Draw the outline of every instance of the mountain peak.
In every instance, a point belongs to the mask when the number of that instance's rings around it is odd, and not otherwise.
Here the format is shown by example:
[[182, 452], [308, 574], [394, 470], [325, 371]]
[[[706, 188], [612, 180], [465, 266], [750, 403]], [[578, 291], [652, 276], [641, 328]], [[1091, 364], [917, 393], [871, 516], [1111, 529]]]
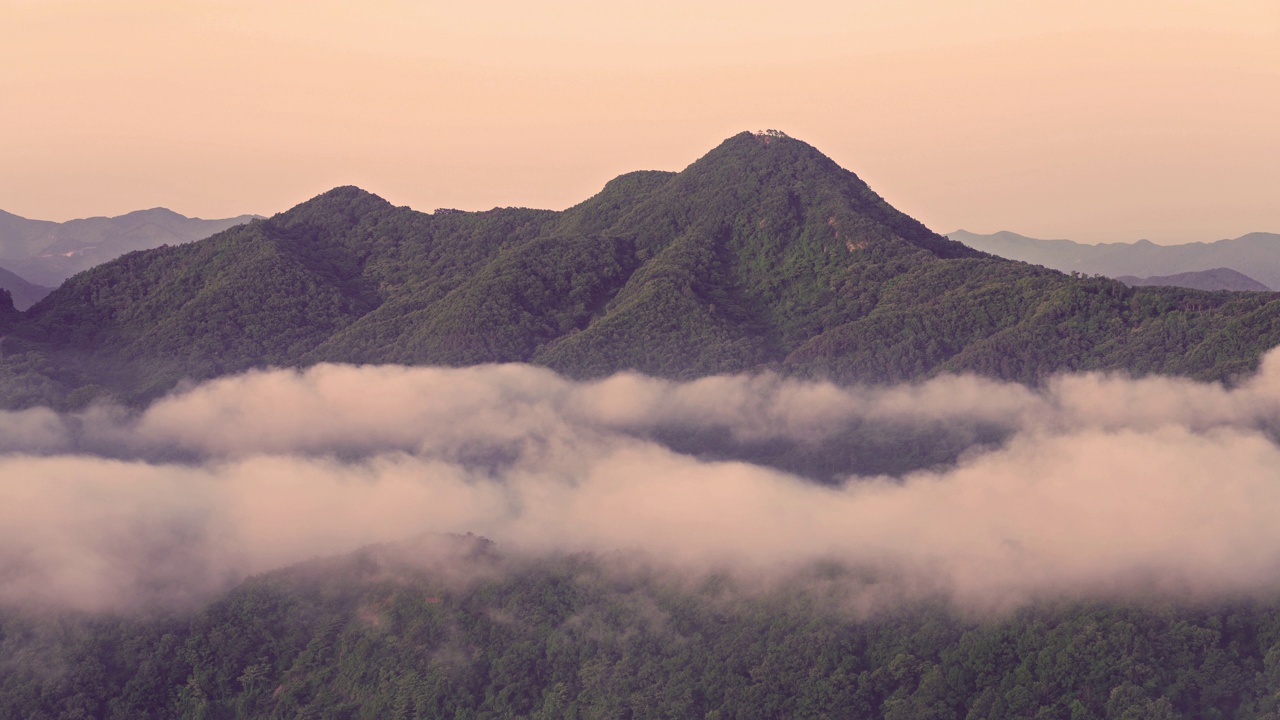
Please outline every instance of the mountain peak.
[[826, 224], [848, 250], [895, 254], [923, 250], [942, 258], [971, 257], [979, 255], [960, 243], [946, 239], [890, 205], [853, 172], [847, 170], [813, 146], [777, 130], [744, 131], [729, 138], [680, 173], [670, 191], [683, 196], [705, 211], [722, 204], [727, 214], [760, 213], [795, 224], [806, 225], [813, 217]]
[[371, 200], [388, 202], [375, 194], [353, 185], [337, 186], [317, 196], [308, 202], [359, 202]]
[[698, 161], [715, 158], [720, 155], [731, 155], [741, 153], [749, 153], [771, 158], [775, 161], [787, 159], [820, 159], [834, 167], [840, 167], [816, 148], [779, 130], [769, 130], [743, 131], [728, 138]]
[[155, 207], [146, 209], [136, 210], [110, 219], [122, 220], [127, 219], [151, 219], [155, 218], [176, 219], [193, 219], [164, 207]]
[[391, 208], [392, 204], [379, 196], [355, 186], [349, 185], [336, 187], [275, 216], [273, 220], [287, 224], [299, 222], [323, 222], [327, 218], [338, 216], [346, 218], [348, 222], [353, 224], [366, 214]]
[[766, 145], [770, 144], [776, 139], [792, 139], [785, 133], [775, 129], [760, 130], [752, 131], [752, 134], [762, 143]]
[[[1261, 348], [1278, 342], [1271, 296], [1198, 296], [1191, 291], [1129, 290], [1114, 281], [1069, 276], [992, 257], [940, 236], [885, 201], [856, 176], [806, 143], [775, 131], [745, 132], [730, 137], [682, 172], [629, 172], [569, 211], [507, 209], [430, 218], [352, 186], [336, 187], [268, 220], [184, 247], [130, 254], [70, 280], [3, 330], [48, 357], [48, 402], [71, 402], [78, 386], [94, 385], [142, 401], [186, 378], [196, 380], [264, 366], [302, 366], [322, 362], [458, 365], [530, 361], [578, 378], [627, 370], [674, 378], [775, 369], [810, 376], [866, 382], [908, 380], [952, 370], [1034, 382], [1060, 370], [1132, 368], [1223, 379], [1255, 365]], [[1178, 308], [1189, 330], [1171, 339], [1151, 307]], [[0, 377], [0, 402], [28, 402], [30, 381]], [[1256, 343], [1223, 343], [1236, 326], [1256, 335]]]

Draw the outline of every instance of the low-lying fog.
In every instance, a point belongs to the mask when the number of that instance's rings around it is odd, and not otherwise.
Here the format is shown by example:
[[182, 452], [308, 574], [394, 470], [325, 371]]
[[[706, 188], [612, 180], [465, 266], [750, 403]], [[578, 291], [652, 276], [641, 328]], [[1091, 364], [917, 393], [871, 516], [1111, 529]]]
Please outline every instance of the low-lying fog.
[[[94, 609], [201, 600], [246, 575], [310, 558], [429, 533], [474, 532], [517, 552], [632, 551], [684, 569], [731, 569], [765, 576], [816, 561], [833, 561], [893, 578], [895, 598], [941, 594], [966, 607], [1005, 607], [1045, 597], [1159, 595], [1206, 598], [1255, 594], [1280, 589], [1280, 351], [1270, 353], [1257, 376], [1232, 389], [1168, 378], [1135, 380], [1096, 374], [1060, 376], [1041, 391], [970, 377], [942, 377], [925, 383], [883, 388], [845, 387], [764, 376], [715, 377], [681, 384], [628, 374], [577, 384], [538, 367], [509, 365], [457, 369], [335, 366], [247, 373], [175, 392], [139, 414], [107, 406], [67, 416], [42, 409], [0, 414], [0, 600]], [[893, 442], [907, 436], [920, 468], [896, 475], [840, 474], [885, 463], [869, 454], [905, 452]]]

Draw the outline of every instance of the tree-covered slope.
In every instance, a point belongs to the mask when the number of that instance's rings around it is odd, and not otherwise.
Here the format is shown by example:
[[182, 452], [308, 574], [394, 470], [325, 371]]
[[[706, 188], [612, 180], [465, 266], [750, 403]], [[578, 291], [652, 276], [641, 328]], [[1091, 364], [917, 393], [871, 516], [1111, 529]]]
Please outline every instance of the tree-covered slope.
[[803, 375], [872, 382], [916, 378], [943, 371], [970, 371], [1029, 382], [1068, 369], [1123, 369], [1219, 379], [1252, 368], [1263, 350], [1280, 342], [1279, 306], [1270, 294], [1236, 295], [1164, 288], [1131, 289], [1116, 281], [1070, 276], [989, 256], [936, 234], [883, 201], [857, 177], [804, 143], [772, 132], [735, 135], [680, 173], [634, 172], [612, 181], [597, 196], [563, 212], [510, 208], [481, 212], [415, 213], [355, 188], [338, 188], [277, 216], [228, 230], [201, 242], [133, 253], [75, 277], [29, 311], [9, 341], [28, 369], [0, 366], [0, 383], [9, 406], [33, 402], [32, 382], [48, 390], [42, 401], [69, 405], [103, 391], [134, 399], [152, 397], [184, 378], [201, 379], [266, 365], [300, 366], [322, 361], [459, 365], [512, 361], [540, 363], [572, 376], [597, 376], [628, 369], [672, 378], [770, 368]]
[[1270, 719], [1280, 710], [1280, 610], [1274, 602], [1244, 601], [1212, 607], [1051, 602], [1005, 615], [964, 617], [943, 606], [919, 601], [864, 617], [822, 588], [830, 569], [755, 590], [723, 575], [691, 583], [588, 555], [506, 560], [478, 539], [462, 538], [453, 558], [424, 561], [420, 552], [377, 548], [255, 577], [199, 612], [63, 618], [56, 624], [21, 610], [0, 612], [0, 715], [17, 718], [360, 718], [869, 718], [1067, 718]]

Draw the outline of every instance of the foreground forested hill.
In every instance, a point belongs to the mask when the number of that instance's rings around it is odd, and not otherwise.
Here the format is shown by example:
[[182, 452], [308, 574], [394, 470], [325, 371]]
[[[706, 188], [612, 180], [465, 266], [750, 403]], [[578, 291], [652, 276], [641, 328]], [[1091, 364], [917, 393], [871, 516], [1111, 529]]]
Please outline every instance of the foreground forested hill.
[[1271, 294], [1210, 293], [1168, 288], [1133, 289], [1113, 280], [1072, 276], [988, 256], [940, 236], [888, 205], [852, 174], [800, 141], [778, 135], [742, 133], [679, 173], [637, 172], [613, 180], [598, 196], [563, 212], [508, 208], [476, 213], [445, 211], [427, 214], [396, 207], [358, 188], [338, 188], [271, 219], [249, 223], [196, 243], [133, 253], [73, 278], [25, 315], [12, 334], [0, 374], [3, 397], [9, 407], [46, 403], [71, 406], [104, 393], [135, 400], [153, 397], [185, 378], [198, 380], [260, 366], [303, 366], [322, 361], [460, 365], [509, 361], [535, 362], [576, 377], [594, 377], [626, 369], [679, 378], [766, 368], [847, 381], [894, 381], [959, 370], [1031, 383], [1055, 371], [1101, 368], [1224, 379], [1253, 368], [1262, 351], [1280, 342], [1280, 305]]
[[861, 617], [841, 600], [852, 585], [821, 588], [833, 570], [797, 577], [768, 589], [745, 590], [725, 576], [690, 586], [636, 567], [624, 571], [590, 555], [511, 561], [476, 539], [461, 538], [453, 571], [423, 568], [406, 549], [373, 548], [350, 556], [259, 576], [197, 614], [69, 617], [52, 626], [19, 612], [0, 612], [0, 716], [17, 718], [93, 717], [135, 720], [150, 718], [707, 718], [956, 718], [1275, 719], [1280, 708], [1280, 604], [1249, 601], [1208, 607], [1160, 605], [1128, 606], [1058, 602], [1006, 615], [965, 617], [942, 605], [915, 603]]

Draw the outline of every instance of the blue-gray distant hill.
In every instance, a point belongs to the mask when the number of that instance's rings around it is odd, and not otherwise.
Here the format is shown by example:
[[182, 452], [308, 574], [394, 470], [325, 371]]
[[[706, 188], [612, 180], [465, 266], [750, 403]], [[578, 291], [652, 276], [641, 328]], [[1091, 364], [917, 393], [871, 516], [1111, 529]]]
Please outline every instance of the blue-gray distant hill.
[[[28, 219], [0, 210], [0, 265], [34, 285], [54, 288], [71, 276], [129, 252], [192, 242], [255, 219], [254, 214], [222, 219], [190, 218], [164, 208], [152, 208], [114, 217], [96, 217], [57, 222]], [[12, 288], [0, 282], [0, 287]]]
[[1122, 276], [1147, 277], [1167, 277], [1186, 273], [1226, 268], [1239, 272], [1271, 289], [1280, 289], [1280, 233], [1255, 232], [1233, 239], [1172, 245], [1157, 245], [1146, 240], [1129, 243], [1107, 243], [1091, 245], [1061, 239], [1047, 240], [1032, 238], [1005, 231], [989, 234], [978, 234], [958, 229], [947, 236], [973, 248], [1002, 257], [1031, 263], [1062, 271], [1118, 278]]
[[1217, 290], [1267, 292], [1270, 288], [1235, 270], [1228, 268], [1216, 268], [1209, 270], [1180, 273], [1174, 275], [1145, 277], [1121, 276], [1116, 279], [1130, 286], [1170, 286], [1212, 291]]
[[14, 307], [20, 311], [25, 310], [50, 293], [52, 288], [33, 284], [7, 269], [0, 267], [0, 290], [6, 290], [10, 293]]

